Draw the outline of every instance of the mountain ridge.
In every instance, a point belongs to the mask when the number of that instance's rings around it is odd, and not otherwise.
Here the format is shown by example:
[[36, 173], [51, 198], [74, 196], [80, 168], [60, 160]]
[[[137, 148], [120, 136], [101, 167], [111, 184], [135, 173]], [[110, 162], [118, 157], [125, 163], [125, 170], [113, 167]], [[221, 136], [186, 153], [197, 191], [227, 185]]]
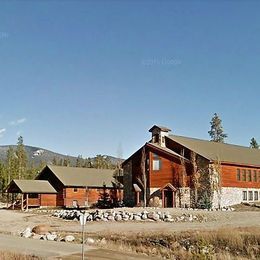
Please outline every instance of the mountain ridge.
[[[44, 163], [51, 164], [53, 163], [53, 159], [56, 158], [57, 163], [58, 162], [62, 159], [63, 160], [65, 159], [70, 161], [70, 166], [75, 166], [78, 157], [69, 155], [66, 155], [52, 151], [51, 150], [39, 147], [27, 145], [24, 145], [25, 150], [29, 164], [37, 166], [44, 162]], [[11, 147], [16, 150], [17, 145], [0, 145], [0, 161], [5, 162], [8, 149]], [[113, 156], [106, 155], [102, 155], [106, 158], [107, 157], [111, 163], [111, 164], [115, 164], [119, 163], [123, 161], [124, 160]], [[93, 157], [87, 157], [90, 158], [92, 162], [95, 158]]]

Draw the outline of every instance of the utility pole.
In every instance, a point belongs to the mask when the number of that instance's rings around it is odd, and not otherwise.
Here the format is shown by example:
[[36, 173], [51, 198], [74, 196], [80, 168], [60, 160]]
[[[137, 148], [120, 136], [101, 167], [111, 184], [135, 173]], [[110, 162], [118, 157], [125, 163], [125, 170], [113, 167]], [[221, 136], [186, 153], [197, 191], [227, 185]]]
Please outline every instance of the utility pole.
[[84, 234], [85, 230], [86, 218], [85, 212], [84, 210], [82, 215], [80, 215], [80, 223], [82, 227], [82, 260], [84, 260], [84, 247], [85, 241]]

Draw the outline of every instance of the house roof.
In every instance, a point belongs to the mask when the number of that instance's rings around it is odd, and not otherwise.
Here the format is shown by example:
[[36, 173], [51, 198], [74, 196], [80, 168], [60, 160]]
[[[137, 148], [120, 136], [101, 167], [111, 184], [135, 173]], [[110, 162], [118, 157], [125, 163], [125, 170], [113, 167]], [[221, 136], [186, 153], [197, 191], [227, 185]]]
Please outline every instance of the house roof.
[[260, 149], [255, 149], [231, 144], [221, 143], [193, 138], [186, 137], [173, 135], [169, 135], [168, 138], [197, 153], [198, 154], [211, 161], [218, 160], [222, 162], [241, 164], [260, 166]]
[[49, 165], [45, 167], [47, 167], [51, 170], [54, 175], [62, 182], [64, 186], [87, 187], [103, 187], [103, 185], [106, 185], [106, 187], [110, 188], [114, 187], [113, 183], [117, 183], [114, 177], [115, 170], [106, 169], [84, 168], [75, 167], [71, 167], [55, 166]]
[[57, 193], [57, 192], [51, 185], [48, 181], [44, 180], [12, 180], [6, 190], [11, 193], [13, 192], [22, 193]]
[[168, 128], [163, 126], [154, 125], [153, 127], [149, 129], [149, 132], [152, 132], [154, 128], [157, 128], [163, 131], [168, 132], [172, 130]]

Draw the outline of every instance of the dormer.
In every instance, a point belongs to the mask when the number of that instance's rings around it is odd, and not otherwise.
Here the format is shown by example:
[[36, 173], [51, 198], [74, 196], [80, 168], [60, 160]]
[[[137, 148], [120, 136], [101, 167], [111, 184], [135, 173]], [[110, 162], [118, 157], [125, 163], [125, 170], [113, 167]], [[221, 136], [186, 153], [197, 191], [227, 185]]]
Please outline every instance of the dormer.
[[154, 126], [148, 131], [152, 133], [152, 138], [151, 143], [154, 143], [160, 145], [161, 147], [165, 147], [165, 136], [169, 136], [168, 135], [171, 130], [168, 128], [161, 126], [154, 125]]

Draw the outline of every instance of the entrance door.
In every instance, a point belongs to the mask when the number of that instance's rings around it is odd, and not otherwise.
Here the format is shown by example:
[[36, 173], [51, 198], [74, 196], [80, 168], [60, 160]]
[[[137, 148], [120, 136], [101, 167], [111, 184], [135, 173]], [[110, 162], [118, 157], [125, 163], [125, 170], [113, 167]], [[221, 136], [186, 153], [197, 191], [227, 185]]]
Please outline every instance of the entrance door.
[[165, 190], [164, 193], [164, 207], [173, 207], [173, 191], [169, 190], [171, 191]]

